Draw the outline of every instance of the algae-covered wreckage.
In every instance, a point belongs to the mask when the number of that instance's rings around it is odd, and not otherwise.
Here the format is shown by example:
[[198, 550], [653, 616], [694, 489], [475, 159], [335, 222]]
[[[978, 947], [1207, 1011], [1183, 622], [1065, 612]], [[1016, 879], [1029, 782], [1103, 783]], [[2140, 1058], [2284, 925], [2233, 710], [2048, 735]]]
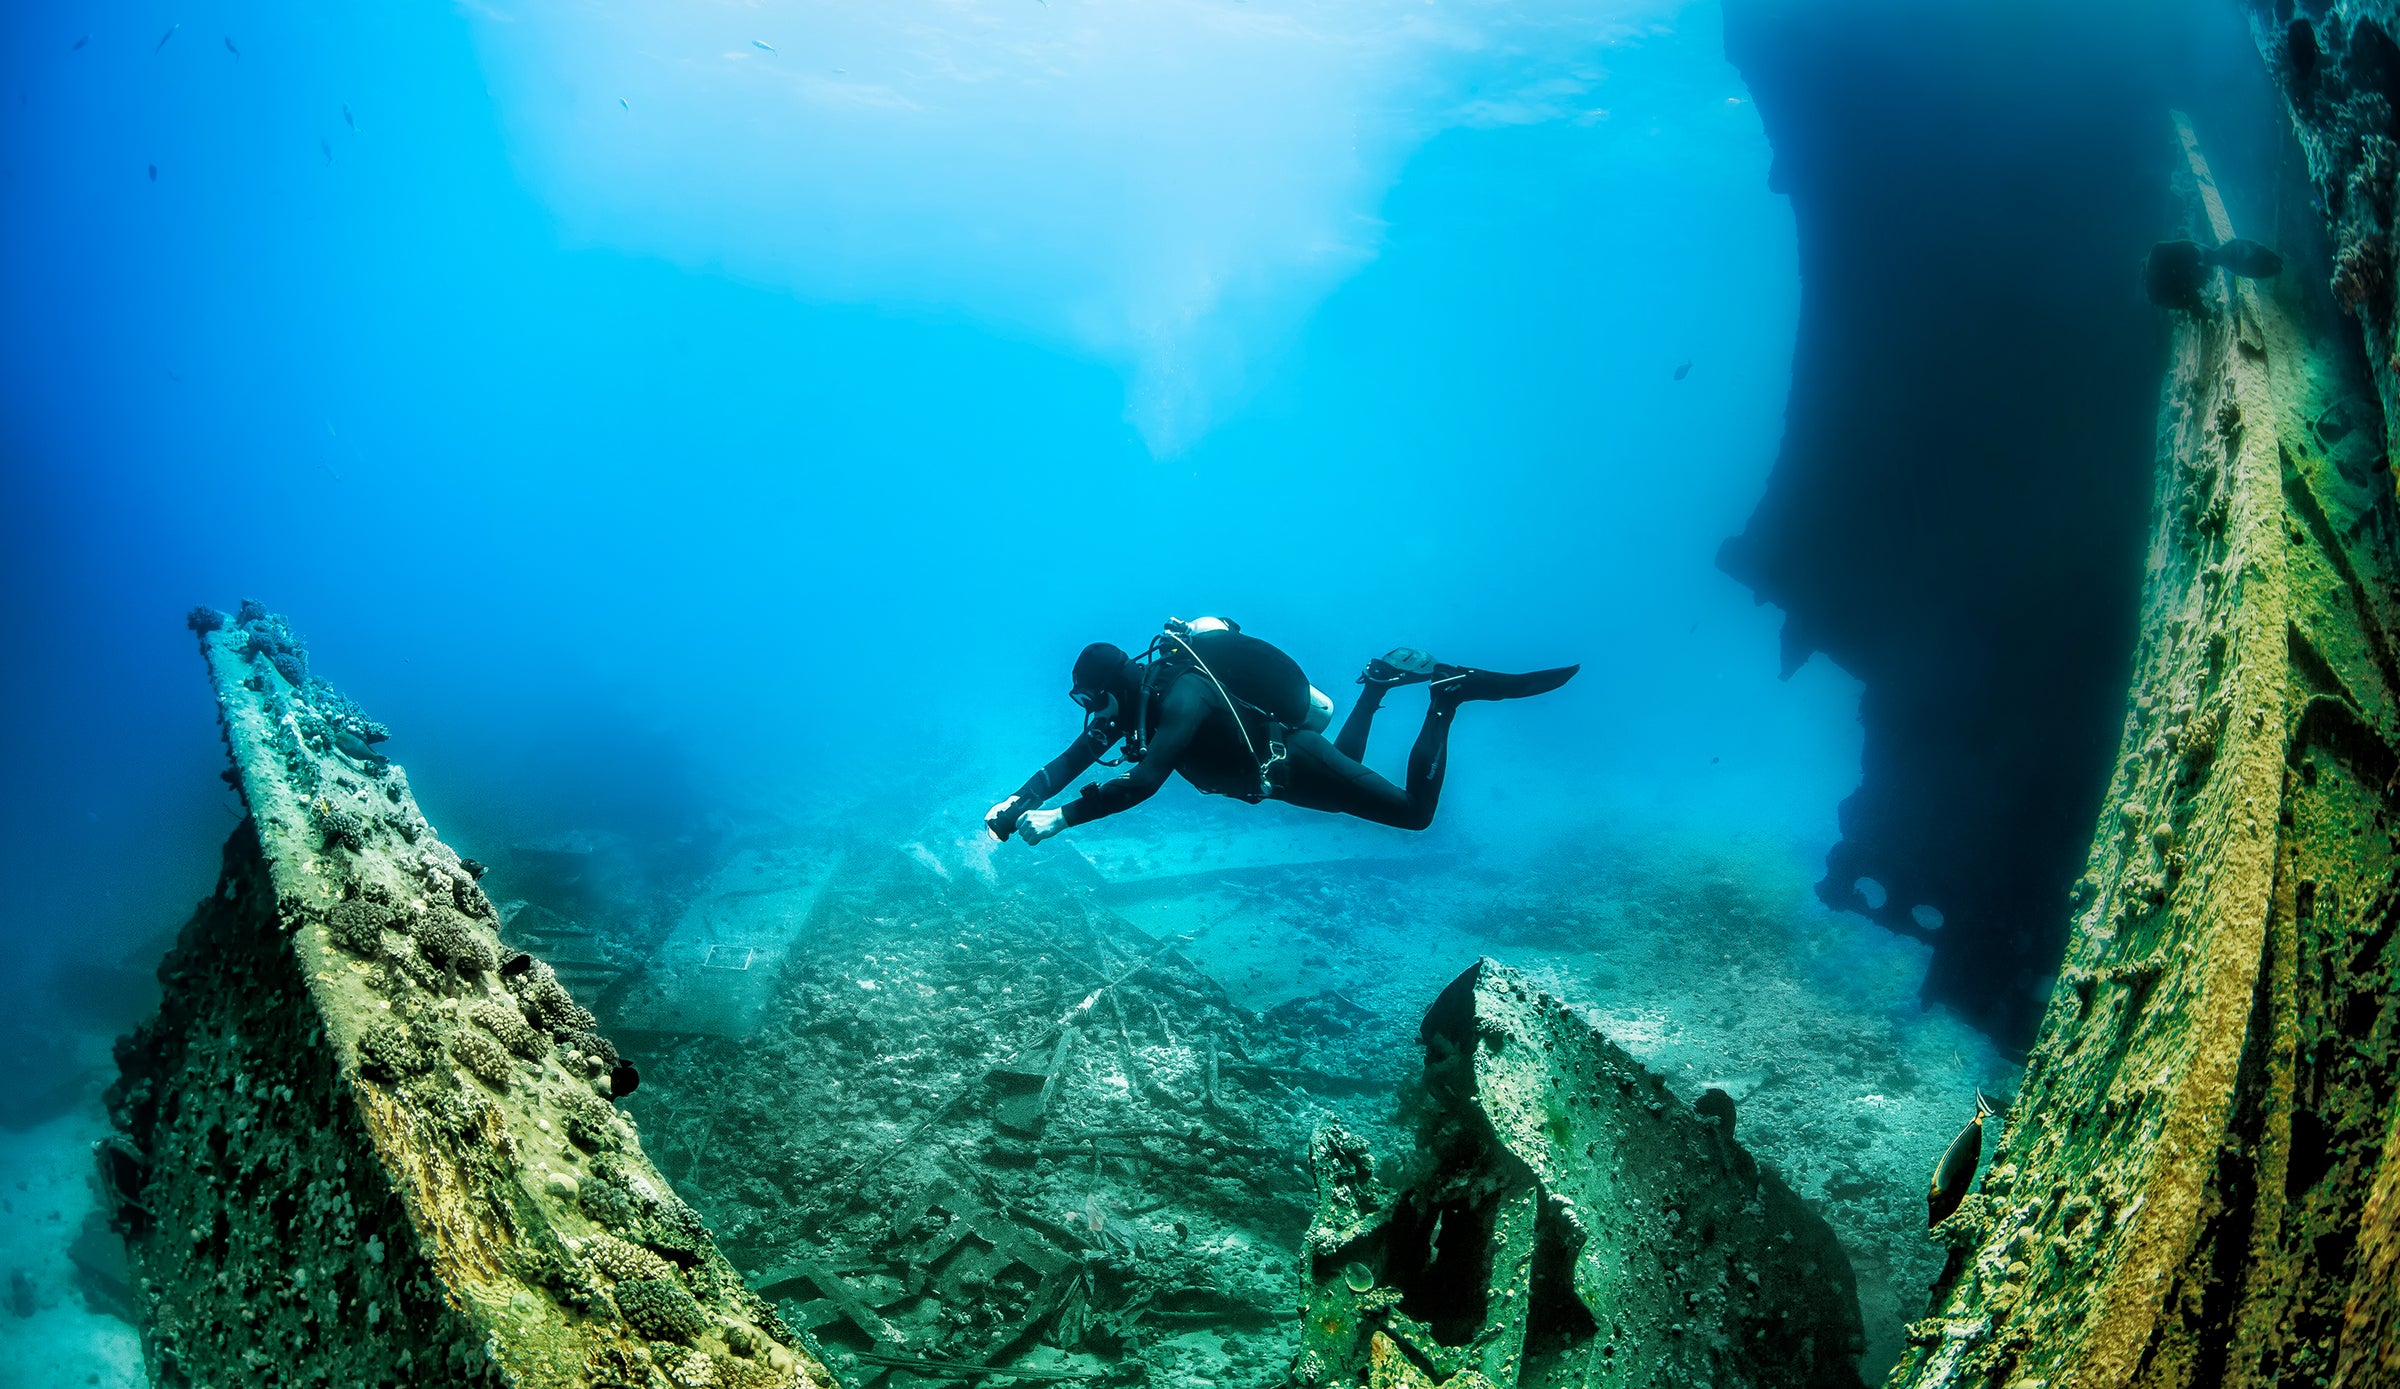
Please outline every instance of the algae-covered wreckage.
[[736, 1277], [699, 1219], [644, 1157], [637, 1135], [608, 1099], [623, 1079], [611, 1044], [543, 963], [501, 951], [477, 865], [444, 846], [420, 813], [402, 769], [373, 750], [384, 730], [307, 671], [305, 651], [280, 618], [247, 603], [235, 619], [206, 608], [192, 614], [214, 682], [234, 780], [250, 813], [226, 844], [222, 874], [160, 970], [165, 992], [159, 1016], [120, 1045], [121, 1078], [108, 1095], [120, 1137], [102, 1147], [101, 1167], [145, 1302], [144, 1349], [156, 1385], [478, 1383], [554, 1386], [726, 1385], [788, 1388], [832, 1382], [818, 1361]]
[[1389, 1191], [1374, 1173], [1367, 1146], [1329, 1118], [1310, 1145], [1319, 1203], [1304, 1244], [1311, 1286], [1293, 1378], [1301, 1384], [1596, 1386], [1691, 1384], [1856, 1386], [1861, 1333], [1850, 1265], [1831, 1229], [1734, 1140], [1734, 1103], [1717, 1089], [1689, 1108], [1595, 1028], [1503, 966], [1487, 958], [1451, 983], [1424, 1017], [1418, 1153], [1405, 1189]]
[[[2117, 760], [2085, 872], [2074, 886], [2068, 951], [2017, 1101], [1982, 1189], [1939, 1231], [1958, 1254], [1896, 1383], [2387, 1384], [2400, 1365], [2393, 1310], [2395, 1144], [2394, 833], [2395, 718], [2393, 492], [2380, 449], [2379, 372], [2366, 370], [2322, 285], [2295, 275], [2269, 283], [2216, 274], [2176, 321], [2161, 409], [2152, 536], [2135, 670]], [[2196, 236], [2214, 245], [2236, 233], [2188, 123], [2176, 123]], [[2319, 235], [2294, 198], [2278, 240], [2302, 249]]]
[[[2133, 678], [2116, 762], [2084, 872], [2071, 893], [2071, 937], [2024, 1083], [1981, 1191], [1940, 1231], [1957, 1253], [1895, 1384], [2391, 1384], [2400, 1374], [2400, 1133], [2394, 793], [2400, 743], [2394, 503], [2387, 425], [2394, 402], [2390, 281], [2361, 282], [2357, 268], [2389, 253], [2393, 185], [2390, 39], [2360, 5], [2329, 18], [2344, 42], [2317, 49], [2307, 17], [2260, 15], [2268, 61], [2284, 83], [2317, 198], [2289, 189], [2270, 235], [2308, 269], [2262, 281], [2212, 273], [2197, 302], [2177, 310], [2160, 412], [2151, 541]], [[2174, 123], [2193, 238], [2214, 245], [2237, 233], [2188, 121]]]
[[[955, 938], [846, 942], [820, 925], [809, 950], [872, 949], [919, 1001], [822, 997], [776, 1064], [785, 1102], [834, 1123], [856, 1102], [817, 1061], [881, 1065], [895, 1025], [942, 1082], [834, 1181], [778, 1144], [678, 1142], [677, 1181], [733, 1184], [802, 1215], [779, 1230], [705, 1229], [613, 1104], [615, 1051], [551, 966], [510, 950], [475, 868], [438, 842], [363, 714], [317, 680], [279, 619], [252, 606], [196, 615], [249, 817], [227, 846], [223, 879], [167, 962], [161, 1015], [125, 1045], [104, 1172], [142, 1284], [150, 1365], [160, 1384], [501, 1382], [582, 1385], [1196, 1381], [1171, 1348], [1205, 1333], [1220, 1366], [1288, 1345], [1273, 1374], [1300, 1386], [1833, 1385], [1854, 1382], [1860, 1320], [1844, 1253], [1823, 1221], [1739, 1143], [1725, 1096], [1684, 1104], [1579, 1017], [1495, 961], [1474, 964], [1423, 1015], [1423, 1072], [1363, 1084], [1337, 1057], [1358, 1021], [1339, 993], [1252, 1013], [1172, 947], [1098, 915], [1056, 920], [1019, 900], [983, 907]], [[2023, 1077], [1978, 1187], [1933, 1231], [1950, 1255], [1893, 1386], [2400, 1384], [2400, 846], [2393, 816], [2400, 771], [2400, 536], [2393, 479], [2400, 48], [2389, 3], [2252, 7], [2292, 154], [2270, 224], [2236, 226], [2193, 124], [2159, 106], [2150, 130], [2187, 222], [2154, 237], [2272, 242], [2288, 270], [2248, 280], [2215, 270], [2157, 313], [2165, 351], [2124, 713], [2080, 875], [2044, 930], [2065, 938]], [[632, 980], [624, 1013], [699, 1069], [740, 1055], [752, 993], [699, 996]], [[826, 866], [751, 864], [758, 900], [822, 901]], [[1354, 1131], [1405, 1093], [1402, 1160], [1378, 1166]], [[733, 1095], [680, 1098], [726, 1111], [681, 1132], [756, 1131]], [[1295, 1267], [1262, 1232], [1291, 1210], [1309, 1221]], [[2012, 956], [2004, 1020], [2043, 972]], [[987, 962], [1036, 956], [1056, 967], [1002, 984]], [[1144, 1243], [1133, 1215], [1174, 1221], [1177, 1249]], [[509, 941], [558, 940], [528, 914]], [[694, 927], [694, 972], [720, 955]]]

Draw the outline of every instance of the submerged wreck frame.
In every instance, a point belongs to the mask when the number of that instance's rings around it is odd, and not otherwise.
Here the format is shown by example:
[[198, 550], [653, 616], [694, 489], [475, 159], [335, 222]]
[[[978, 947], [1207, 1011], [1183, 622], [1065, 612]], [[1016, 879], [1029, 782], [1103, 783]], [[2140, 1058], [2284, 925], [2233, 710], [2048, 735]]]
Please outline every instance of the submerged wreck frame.
[[[2400, 667], [2395, 667], [2394, 495], [2379, 439], [2391, 384], [2360, 361], [2325, 294], [2296, 274], [2268, 284], [2212, 273], [2196, 311], [2179, 313], [2161, 406], [2154, 526], [2133, 685], [2106, 807], [2074, 895], [2071, 942], [2019, 1095], [1982, 1189], [1938, 1230], [1956, 1253], [1894, 1385], [2384, 1385], [2400, 1374], [2400, 1057], [2393, 778], [2400, 769]], [[2188, 121], [2174, 120], [2198, 235], [2221, 242], [2236, 234]], [[2289, 251], [2311, 250], [2325, 234], [2305, 212], [2273, 230]]]

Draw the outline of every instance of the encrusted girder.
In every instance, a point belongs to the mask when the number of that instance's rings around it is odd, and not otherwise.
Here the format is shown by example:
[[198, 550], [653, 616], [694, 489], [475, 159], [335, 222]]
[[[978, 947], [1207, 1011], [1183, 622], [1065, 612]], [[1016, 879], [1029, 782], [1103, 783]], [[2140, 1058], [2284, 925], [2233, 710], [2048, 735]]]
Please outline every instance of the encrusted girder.
[[[2269, 232], [2293, 255], [2296, 271], [2268, 283], [2212, 276], [2199, 311], [2179, 314], [2160, 418], [2153, 533], [2135, 669], [2114, 777], [2073, 904], [2072, 938], [2039, 1038], [1984, 1187], [1942, 1230], [1958, 1250], [1894, 1385], [2385, 1384], [2393, 1372], [2390, 1200], [2394, 1086], [2400, 1079], [2393, 976], [2395, 703], [2393, 501], [2382, 460], [2362, 468], [2357, 449], [2384, 436], [2376, 386], [2337, 337], [2345, 330], [2303, 269], [2316, 230], [2302, 213]], [[2200, 236], [2212, 244], [2235, 235], [2188, 125], [2180, 122]]]
[[109, 1096], [120, 1137], [104, 1146], [102, 1166], [145, 1298], [145, 1348], [155, 1384], [420, 1383], [793, 1389], [832, 1382], [816, 1357], [736, 1277], [697, 1216], [647, 1161], [634, 1128], [608, 1101], [620, 1078], [614, 1049], [543, 962], [503, 951], [477, 865], [444, 846], [416, 805], [402, 770], [373, 749], [385, 731], [308, 672], [305, 649], [280, 618], [248, 603], [237, 617], [194, 610], [247, 818], [228, 843], [219, 891], [202, 903], [163, 967], [161, 1013], [119, 1047], [122, 1077]]

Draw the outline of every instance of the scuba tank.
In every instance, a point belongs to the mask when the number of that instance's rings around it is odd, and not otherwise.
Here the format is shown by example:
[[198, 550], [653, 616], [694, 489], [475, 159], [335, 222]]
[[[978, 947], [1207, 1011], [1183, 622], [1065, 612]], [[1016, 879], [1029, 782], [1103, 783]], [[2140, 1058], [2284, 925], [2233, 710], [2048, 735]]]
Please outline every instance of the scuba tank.
[[1331, 697], [1311, 684], [1309, 691], [1311, 708], [1307, 718], [1300, 727], [1307, 731], [1320, 733], [1330, 726], [1334, 707]]
[[[1331, 724], [1332, 700], [1312, 685], [1296, 661], [1270, 643], [1242, 632], [1238, 623], [1228, 619], [1205, 617], [1188, 621], [1171, 617], [1145, 653], [1155, 673], [1190, 671], [1205, 677], [1223, 700], [1259, 769], [1260, 788], [1254, 799], [1263, 799], [1272, 793], [1275, 767], [1286, 757], [1284, 740], [1292, 730], [1319, 731]], [[1146, 725], [1148, 709], [1145, 699], [1141, 718]]]

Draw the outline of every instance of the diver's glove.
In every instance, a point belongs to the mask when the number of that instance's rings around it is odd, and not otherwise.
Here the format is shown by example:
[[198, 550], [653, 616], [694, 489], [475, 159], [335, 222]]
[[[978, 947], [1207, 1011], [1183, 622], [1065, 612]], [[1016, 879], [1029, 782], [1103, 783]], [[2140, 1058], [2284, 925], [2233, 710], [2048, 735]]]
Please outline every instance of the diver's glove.
[[1025, 813], [1018, 822], [1017, 829], [1020, 838], [1029, 845], [1036, 844], [1059, 833], [1065, 828], [1064, 809], [1037, 809]]
[[991, 807], [984, 818], [984, 823], [996, 839], [1005, 841], [1015, 832], [1020, 818], [1024, 813], [1024, 797], [1013, 795]]

